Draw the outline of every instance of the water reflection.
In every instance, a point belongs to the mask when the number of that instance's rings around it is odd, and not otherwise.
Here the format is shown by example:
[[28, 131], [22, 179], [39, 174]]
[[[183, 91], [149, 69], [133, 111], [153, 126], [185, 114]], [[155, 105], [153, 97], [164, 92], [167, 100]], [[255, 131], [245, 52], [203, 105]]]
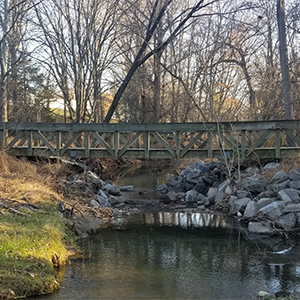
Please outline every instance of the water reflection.
[[59, 292], [45, 298], [58, 300], [97, 299], [229, 299], [256, 299], [257, 291], [264, 290], [275, 292], [283, 289], [292, 292], [300, 292], [299, 288], [300, 278], [299, 274], [300, 266], [298, 256], [276, 256], [269, 249], [243, 241], [237, 232], [228, 229], [214, 228], [201, 228], [185, 229], [184, 228], [141, 226], [128, 230], [106, 230], [82, 242], [85, 250], [85, 258], [75, 260], [70, 266], [67, 271], [65, 284]]
[[228, 228], [229, 226], [226, 220], [223, 216], [210, 213], [204, 213], [182, 212], [158, 212], [156, 213], [146, 213], [144, 216], [144, 224], [148, 225], [171, 226], [175, 226], [185, 228], [211, 227], [216, 228]]

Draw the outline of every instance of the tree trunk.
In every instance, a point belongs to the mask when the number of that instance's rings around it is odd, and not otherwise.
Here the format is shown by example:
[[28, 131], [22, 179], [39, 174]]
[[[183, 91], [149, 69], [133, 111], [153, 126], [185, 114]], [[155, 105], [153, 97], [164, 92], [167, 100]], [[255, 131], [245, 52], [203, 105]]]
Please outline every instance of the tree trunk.
[[8, 30], [8, 0], [4, 0], [4, 15], [2, 27], [3, 33], [3, 37], [1, 41], [0, 48], [0, 62], [1, 66], [0, 87], [0, 121], [3, 122], [7, 122], [8, 120], [7, 105], [7, 83], [6, 62], [6, 49], [7, 47], [6, 42], [6, 37]]
[[285, 115], [285, 119], [292, 119], [291, 112], [290, 89], [289, 69], [288, 64], [288, 60], [287, 47], [286, 38], [285, 17], [284, 0], [277, 0], [277, 17], [279, 37], [280, 62], [281, 63], [282, 85], [283, 94], [284, 100]]

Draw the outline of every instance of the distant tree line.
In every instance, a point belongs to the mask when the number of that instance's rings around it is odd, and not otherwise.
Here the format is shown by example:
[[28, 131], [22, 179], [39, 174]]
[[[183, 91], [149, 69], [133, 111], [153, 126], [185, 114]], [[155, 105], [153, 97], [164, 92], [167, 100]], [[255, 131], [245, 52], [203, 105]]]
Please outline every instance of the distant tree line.
[[286, 3], [282, 0], [185, 0], [0, 0], [0, 121], [33, 122], [94, 122], [98, 123], [119, 122], [193, 122], [263, 120], [300, 118], [300, 112], [297, 108], [300, 104], [300, 3], [296, 0], [291, 0]]

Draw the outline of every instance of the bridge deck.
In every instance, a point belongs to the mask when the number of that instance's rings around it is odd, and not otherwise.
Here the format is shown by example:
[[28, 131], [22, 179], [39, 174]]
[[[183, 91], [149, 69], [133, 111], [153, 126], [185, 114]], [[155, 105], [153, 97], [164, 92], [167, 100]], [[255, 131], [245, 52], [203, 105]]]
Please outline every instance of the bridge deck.
[[174, 124], [170, 123], [158, 124], [75, 124], [49, 123], [25, 123], [21, 124], [11, 123], [0, 123], [0, 147], [15, 156], [37, 156], [50, 157], [57, 156], [80, 157], [168, 158], [222, 158], [227, 157], [236, 158], [257, 157], [280, 158], [287, 157], [300, 150], [300, 120], [292, 120], [288, 121], [250, 122], [200, 123], [194, 123]]

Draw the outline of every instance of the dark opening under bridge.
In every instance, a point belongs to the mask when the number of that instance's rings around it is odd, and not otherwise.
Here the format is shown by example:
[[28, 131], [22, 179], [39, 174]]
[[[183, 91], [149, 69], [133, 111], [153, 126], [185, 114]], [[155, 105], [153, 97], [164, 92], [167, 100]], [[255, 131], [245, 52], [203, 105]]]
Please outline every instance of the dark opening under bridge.
[[226, 157], [237, 158], [255, 157], [266, 158], [283, 158], [300, 151], [300, 120], [290, 120], [288, 121], [239, 122], [207, 123], [187, 123], [131, 124], [126, 123], [110, 124], [73, 124], [51, 123], [0, 123], [0, 148], [16, 156], [30, 156], [53, 157], [57, 156], [78, 157], [153, 158], [222, 158]]

